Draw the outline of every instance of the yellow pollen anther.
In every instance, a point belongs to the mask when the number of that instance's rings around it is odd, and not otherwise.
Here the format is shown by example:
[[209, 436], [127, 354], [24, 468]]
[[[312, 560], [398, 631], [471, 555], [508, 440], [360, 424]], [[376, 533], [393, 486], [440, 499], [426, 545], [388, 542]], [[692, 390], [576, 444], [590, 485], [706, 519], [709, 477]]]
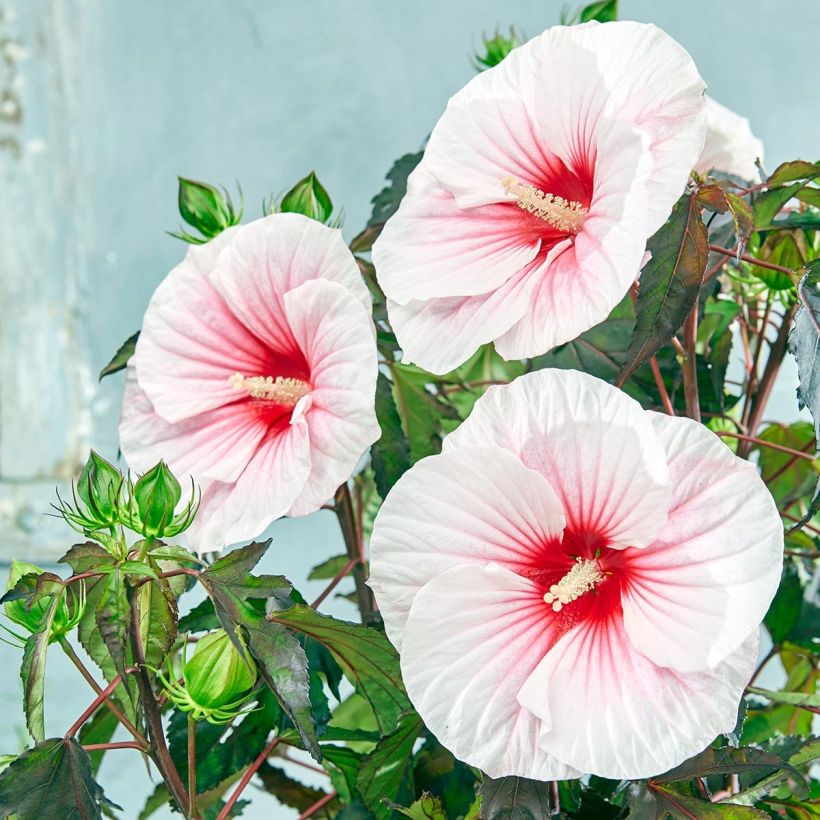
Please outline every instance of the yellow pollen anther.
[[257, 376], [247, 377], [238, 372], [229, 377], [229, 381], [234, 388], [248, 393], [251, 398], [265, 399], [286, 407], [294, 407], [301, 398], [310, 392], [310, 386], [304, 381], [294, 378], [264, 376]]
[[518, 206], [541, 219], [559, 230], [571, 233], [578, 233], [582, 227], [588, 211], [580, 202], [567, 200], [562, 197], [544, 192], [532, 185], [521, 183], [511, 176], [507, 176], [500, 181], [506, 192], [516, 197]]
[[575, 563], [568, 573], [555, 584], [551, 586], [549, 591], [542, 596], [546, 603], [551, 604], [554, 611], [559, 612], [563, 606], [575, 600], [588, 591], [593, 589], [604, 577], [597, 560], [589, 560], [577, 558]]

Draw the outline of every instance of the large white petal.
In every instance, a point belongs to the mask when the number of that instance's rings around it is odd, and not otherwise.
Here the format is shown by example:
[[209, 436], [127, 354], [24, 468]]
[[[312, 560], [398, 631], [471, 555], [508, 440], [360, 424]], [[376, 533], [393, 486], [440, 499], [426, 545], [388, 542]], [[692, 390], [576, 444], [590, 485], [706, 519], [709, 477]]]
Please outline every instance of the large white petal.
[[492, 564], [484, 567], [465, 565], [455, 566], [427, 583], [418, 593], [409, 616], [401, 658], [402, 673], [411, 701], [437, 739], [461, 760], [496, 778], [511, 775], [541, 780], [577, 777], [583, 772], [574, 770], [539, 748], [539, 719], [516, 702], [520, 687], [556, 640], [555, 630], [550, 628], [549, 609], [536, 585], [506, 569]]
[[686, 674], [657, 666], [632, 646], [619, 614], [606, 619], [589, 621], [566, 633], [550, 651], [521, 688], [518, 699], [523, 706], [543, 720], [540, 747], [581, 771], [615, 779], [639, 779], [662, 773], [704, 749], [717, 735], [734, 729], [738, 706], [757, 659], [758, 630], [733, 653], [712, 670]]
[[698, 172], [706, 173], [712, 170], [737, 176], [745, 180], [757, 180], [760, 175], [756, 161], [763, 162], [764, 150], [763, 142], [753, 134], [749, 120], [739, 115], [707, 96], [706, 100], [707, 122], [706, 140], [701, 154], [695, 167]]
[[371, 567], [370, 584], [375, 593], [388, 635], [397, 647], [401, 649], [405, 622], [417, 591], [434, 577], [454, 566], [466, 563], [484, 564], [493, 562], [509, 568], [529, 567], [548, 541], [561, 535], [564, 525], [564, 515], [555, 494], [544, 477], [527, 468], [510, 452], [494, 447], [476, 446], [424, 459], [403, 475], [388, 496], [376, 518], [371, 540]]
[[512, 451], [528, 466], [544, 475], [563, 503], [569, 529], [594, 533], [609, 540], [613, 547], [644, 547], [653, 541], [664, 525], [671, 497], [670, 480], [665, 455], [649, 419], [640, 405], [621, 391], [600, 380], [578, 371], [549, 369], [521, 376], [509, 385], [491, 387], [476, 403], [469, 418], [444, 440], [444, 452], [452, 452], [461, 447], [492, 444]]
[[295, 339], [309, 362], [312, 386], [305, 414], [311, 448], [311, 471], [304, 488], [289, 510], [290, 515], [303, 515], [316, 511], [350, 475], [365, 451], [381, 434], [375, 413], [375, 389], [378, 372], [376, 347], [371, 317], [352, 294], [338, 283], [313, 279], [290, 291], [284, 296], [284, 310]]
[[682, 671], [691, 671], [715, 666], [738, 647], [749, 633], [760, 624], [779, 585], [783, 555], [783, 528], [775, 502], [752, 464], [735, 456], [713, 433], [691, 420], [650, 413], [650, 417], [669, 463], [673, 492], [668, 522], [650, 547], [631, 553], [623, 598], [625, 628], [633, 644], [655, 663]]

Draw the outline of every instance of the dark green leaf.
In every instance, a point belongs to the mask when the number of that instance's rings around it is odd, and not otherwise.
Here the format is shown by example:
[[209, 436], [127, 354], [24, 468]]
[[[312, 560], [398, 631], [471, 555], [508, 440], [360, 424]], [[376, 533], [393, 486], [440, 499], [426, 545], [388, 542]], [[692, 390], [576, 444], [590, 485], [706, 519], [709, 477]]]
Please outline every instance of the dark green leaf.
[[[775, 770], [789, 766], [780, 757], [753, 747], [743, 748], [724, 747], [717, 749], [709, 747], [698, 755], [686, 761], [679, 766], [662, 775], [652, 778], [652, 782], [660, 784], [700, 777], [707, 777], [717, 774], [742, 773], [753, 772], [762, 776], [770, 773]], [[799, 777], [799, 772], [791, 771]]]
[[112, 569], [115, 563], [115, 558], [100, 545], [91, 541], [72, 546], [64, 556], [59, 559], [59, 563], [64, 563], [69, 565], [75, 574], [85, 573], [91, 571], [106, 571]]
[[423, 156], [423, 151], [412, 154], [405, 154], [398, 159], [387, 173], [386, 178], [390, 184], [372, 199], [373, 209], [368, 225], [370, 227], [383, 224], [397, 211], [401, 200], [406, 192], [408, 177], [418, 164]]
[[809, 183], [805, 182], [794, 182], [793, 184], [783, 187], [767, 190], [755, 197], [753, 204], [754, 225], [758, 230], [768, 228], [772, 223], [774, 219], [786, 204], [800, 192]]
[[[93, 717], [82, 726], [78, 735], [78, 740], [81, 745], [101, 744], [110, 742], [116, 730], [120, 724], [116, 715], [109, 708], [100, 708], [94, 713]], [[105, 751], [98, 750], [89, 753], [93, 770], [96, 775]]]
[[129, 665], [127, 649], [130, 619], [130, 607], [125, 587], [124, 576], [117, 567], [113, 572], [98, 581], [102, 589], [95, 611], [96, 621], [100, 636], [107, 648], [116, 670], [121, 676], [125, 677], [125, 668]]
[[474, 799], [477, 778], [474, 770], [458, 760], [431, 735], [414, 758], [414, 778], [416, 789], [433, 794], [440, 798], [448, 817], [463, 817], [467, 814]]
[[811, 737], [796, 751], [789, 755], [787, 761], [789, 768], [783, 768], [765, 777], [732, 797], [732, 801], [745, 805], [751, 805], [755, 803], [768, 793], [791, 774], [791, 769], [807, 765], [820, 758], [820, 740]]
[[44, 688], [47, 652], [49, 643], [52, 623], [61, 600], [61, 595], [54, 595], [39, 631], [30, 636], [25, 643], [21, 668], [21, 677], [23, 685], [24, 705], [27, 727], [33, 739], [37, 742], [44, 741]]
[[99, 381], [107, 376], [123, 370], [134, 353], [137, 341], [141, 332], [139, 330], [127, 339], [123, 343], [106, 366], [102, 368], [99, 374]]
[[786, 563], [778, 590], [764, 619], [764, 623], [770, 634], [773, 643], [780, 644], [788, 637], [799, 622], [803, 604], [803, 591], [796, 568], [790, 563]]
[[402, 429], [401, 419], [394, 400], [392, 385], [383, 373], [379, 373], [376, 392], [376, 415], [381, 428], [381, 437], [371, 446], [371, 454], [376, 485], [380, 496], [384, 499], [401, 476], [410, 466], [410, 458], [408, 442]]
[[270, 618], [274, 621], [316, 639], [330, 650], [360, 694], [371, 704], [382, 733], [392, 732], [398, 724], [399, 716], [412, 708], [404, 690], [400, 672], [398, 655], [384, 634], [372, 628], [339, 620], [323, 615], [304, 605], [296, 605], [287, 610], [272, 613]]
[[653, 256], [642, 269], [637, 304], [637, 320], [624, 365], [619, 376], [619, 383], [623, 384], [639, 365], [668, 343], [681, 326], [697, 301], [708, 257], [707, 231], [701, 217], [701, 209], [695, 194], [686, 194], [677, 203], [670, 218], [649, 241], [647, 248]]
[[146, 801], [138, 817], [138, 820], [147, 820], [158, 811], [169, 804], [175, 805], [166, 785], [161, 782], [156, 787]]
[[189, 633], [206, 632], [214, 630], [220, 627], [220, 622], [215, 613], [213, 603], [209, 597], [202, 601], [187, 614], [179, 619], [178, 626], [179, 633]]
[[103, 806], [113, 806], [106, 800], [102, 788], [94, 781], [89, 756], [73, 738], [56, 738], [42, 741], [15, 760], [0, 776], [0, 817], [6, 818], [13, 813], [20, 820], [75, 820], [96, 820], [102, 817]]
[[271, 576], [252, 576], [250, 571], [267, 548], [268, 544], [254, 544], [235, 550], [217, 561], [200, 576], [201, 582], [213, 602], [216, 614], [221, 624], [243, 656], [249, 651], [258, 664], [260, 673], [299, 732], [306, 749], [317, 759], [321, 757], [310, 698], [310, 685], [307, 656], [300, 642], [283, 626], [265, 617], [264, 611], [253, 605], [253, 601], [270, 597], [283, 597], [291, 592], [291, 586], [284, 578]]
[[[274, 795], [281, 804], [297, 810], [302, 813], [328, 794], [326, 791], [303, 784], [287, 774], [282, 768], [274, 766], [266, 762], [258, 769], [258, 774], [264, 786], [265, 790]], [[339, 808], [338, 801], [331, 801], [324, 809], [310, 815], [316, 818], [334, 818]]]
[[650, 783], [648, 789], [644, 784], [636, 785], [630, 804], [629, 820], [694, 820], [754, 820], [758, 818], [769, 819], [766, 813], [752, 807], [723, 803], [715, 803], [694, 797], [677, 790], [673, 787], [666, 787]]
[[346, 554], [341, 554], [327, 559], [321, 563], [313, 567], [308, 576], [308, 580], [320, 580], [333, 579], [348, 563], [350, 559]]
[[[820, 366], [817, 361], [818, 349], [820, 349], [820, 259], [810, 265], [798, 285], [798, 294], [801, 304], [794, 318], [794, 323], [789, 336], [789, 350], [797, 361], [799, 384], [797, 393], [800, 406], [808, 408], [814, 423], [816, 445], [820, 447]], [[818, 481], [817, 488], [805, 514], [795, 529], [809, 520], [820, 505], [820, 481]]]
[[486, 776], [479, 792], [482, 796], [481, 815], [482, 820], [542, 820], [550, 815], [549, 783], [511, 776], [498, 779], [493, 779]]
[[412, 751], [417, 737], [422, 727], [421, 719], [413, 712], [401, 717], [395, 730], [381, 739], [373, 750], [362, 760], [356, 779], [356, 785], [363, 801], [379, 820], [387, 820], [391, 815], [391, 809], [384, 801], [404, 803], [408, 794], [412, 797]]
[[[820, 462], [799, 458], [795, 459], [790, 454], [761, 445], [753, 448], [759, 455], [758, 461], [763, 479], [781, 509], [786, 509], [795, 502], [810, 496], [817, 482]], [[771, 424], [758, 434], [758, 438], [768, 443], [785, 447], [810, 454], [815, 450], [815, 436], [813, 426], [807, 422], [796, 422], [788, 426], [775, 423]]]
[[815, 163], [802, 160], [796, 160], [783, 163], [776, 168], [766, 181], [767, 187], [771, 188], [791, 182], [800, 180], [811, 179], [820, 176], [820, 163]]
[[363, 755], [347, 747], [323, 743], [322, 747], [323, 753], [323, 766], [330, 776], [331, 782], [343, 802], [347, 803], [352, 802], [356, 794], [356, 776], [359, 770]]
[[[147, 664], [152, 667], [159, 668], [173, 645], [177, 635], [178, 608], [176, 599], [168, 579], [159, 577], [157, 581], [142, 584], [137, 592], [140, 621], [140, 634]], [[160, 567], [156, 567], [154, 571], [156, 575]]]
[[597, 21], [602, 23], [617, 20], [618, 6], [617, 0], [600, 0], [589, 4], [582, 9], [580, 13], [580, 22]]

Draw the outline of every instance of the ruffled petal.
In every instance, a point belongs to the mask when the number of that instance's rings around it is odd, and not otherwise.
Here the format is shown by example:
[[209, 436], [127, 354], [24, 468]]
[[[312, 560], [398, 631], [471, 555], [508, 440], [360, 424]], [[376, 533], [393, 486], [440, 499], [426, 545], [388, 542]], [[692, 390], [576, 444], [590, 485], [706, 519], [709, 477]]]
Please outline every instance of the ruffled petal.
[[138, 471], [146, 471], [164, 459], [176, 477], [183, 482], [192, 478], [201, 488], [211, 479], [232, 482], [242, 473], [269, 429], [265, 421], [242, 404], [225, 405], [172, 424], [166, 421], [156, 413], [147, 395], [138, 383], [135, 367], [131, 363], [127, 371], [119, 429], [120, 447], [130, 467]]
[[613, 547], [644, 547], [653, 542], [665, 523], [671, 497], [670, 481], [666, 458], [647, 415], [638, 403], [604, 381], [573, 370], [543, 370], [522, 376], [508, 385], [492, 387], [477, 401], [470, 416], [444, 440], [444, 451], [450, 453], [462, 447], [494, 445], [512, 451], [529, 467], [541, 473], [558, 494], [566, 514], [568, 529], [596, 534], [608, 540]]
[[748, 634], [760, 624], [780, 583], [783, 555], [783, 530], [776, 504], [753, 465], [735, 456], [714, 434], [692, 420], [649, 414], [668, 459], [674, 493], [667, 522], [652, 546], [629, 555], [623, 599], [625, 629], [636, 648], [657, 664], [685, 672], [713, 667], [738, 648]]
[[[508, 203], [465, 210], [458, 206], [453, 196], [421, 169], [415, 173], [412, 195], [405, 197], [397, 213], [388, 221], [373, 248], [373, 259], [382, 289], [390, 300], [403, 305], [417, 298], [428, 299], [483, 294], [501, 287], [509, 278], [523, 269], [536, 257], [541, 244], [537, 238], [522, 237], [519, 229], [522, 211]], [[500, 198], [506, 197], [499, 181]]]
[[554, 492], [544, 477], [527, 468], [510, 452], [492, 447], [475, 446], [424, 459], [403, 475], [387, 497], [375, 522], [371, 540], [371, 583], [391, 641], [401, 649], [405, 620], [418, 590], [436, 576], [454, 566], [467, 563], [482, 565], [492, 562], [510, 569], [529, 567], [545, 543], [561, 535], [564, 525], [564, 515]]
[[550, 265], [571, 243], [565, 240], [552, 247], [543, 261], [537, 260], [511, 278], [501, 287], [491, 293], [478, 296], [412, 301], [403, 306], [388, 300], [388, 314], [403, 350], [404, 362], [413, 362], [433, 373], [447, 373], [463, 363], [481, 346], [499, 337], [527, 312], [533, 290]]
[[754, 136], [748, 119], [739, 115], [707, 96], [706, 101], [707, 123], [706, 140], [695, 170], [701, 173], [707, 173], [712, 170], [736, 176], [749, 181], [758, 179], [760, 175], [757, 165], [757, 161], [763, 162], [764, 148], [762, 141]]
[[197, 516], [187, 532], [188, 542], [195, 551], [202, 553], [221, 550], [227, 546], [257, 537], [276, 519], [285, 515], [304, 487], [311, 469], [311, 453], [307, 422], [298, 405], [294, 410], [294, 418], [284, 432], [272, 433], [259, 447], [243, 473], [235, 483], [212, 482], [204, 493]]
[[356, 263], [339, 232], [299, 214], [279, 213], [241, 227], [234, 240], [220, 255], [212, 282], [240, 321], [271, 348], [282, 353], [290, 353], [298, 349], [285, 319], [283, 304], [284, 294], [309, 280], [320, 278], [335, 282], [345, 288], [358, 299], [366, 310], [370, 309], [370, 299]]
[[236, 400], [236, 392], [228, 380], [236, 372], [261, 373], [268, 356], [267, 348], [237, 318], [211, 283], [210, 276], [220, 252], [233, 241], [239, 230], [233, 227], [202, 246], [190, 246], [183, 262], [172, 270], [155, 291], [145, 315], [134, 358], [138, 380], [158, 414], [168, 422], [177, 422]]
[[310, 363], [312, 388], [309, 395], [310, 405], [305, 411], [312, 454], [311, 471], [304, 488], [289, 510], [290, 515], [304, 515], [316, 511], [350, 475], [366, 450], [381, 434], [375, 413], [375, 388], [378, 371], [376, 346], [371, 318], [354, 296], [338, 283], [314, 279], [286, 293], [284, 300], [284, 311], [295, 340]]
[[594, 194], [583, 228], [563, 252], [553, 257], [549, 266], [545, 266], [531, 295], [531, 304], [521, 319], [496, 341], [496, 348], [505, 359], [516, 359], [534, 356], [577, 337], [581, 333], [604, 320], [622, 299], [635, 279], [644, 253], [647, 235], [645, 221], [647, 197], [645, 187], [651, 167], [648, 133], [626, 122], [605, 119], [598, 127], [592, 138], [597, 151]]
[[543, 780], [576, 777], [582, 775], [538, 747], [539, 719], [518, 704], [516, 696], [521, 686], [557, 638], [542, 618], [547, 608], [533, 583], [493, 563], [484, 567], [464, 565], [454, 567], [431, 580], [418, 593], [408, 619], [401, 659], [403, 678], [411, 700], [430, 730], [456, 757], [496, 778], [511, 775]]
[[664, 772], [704, 749], [719, 734], [731, 731], [736, 723], [738, 705], [757, 659], [758, 634], [756, 630], [736, 651], [711, 670], [686, 674], [656, 666], [632, 645], [619, 614], [605, 620], [592, 620], [569, 631], [552, 647], [518, 693], [519, 703], [542, 720], [539, 747], [570, 765], [585, 772], [613, 779], [640, 779]]

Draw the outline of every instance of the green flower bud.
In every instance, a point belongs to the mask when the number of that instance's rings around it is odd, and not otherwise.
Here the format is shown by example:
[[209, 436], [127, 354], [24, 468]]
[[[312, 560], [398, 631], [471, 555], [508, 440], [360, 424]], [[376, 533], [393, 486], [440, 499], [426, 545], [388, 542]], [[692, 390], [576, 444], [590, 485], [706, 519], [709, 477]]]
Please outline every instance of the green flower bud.
[[523, 36], [511, 26], [508, 36], [503, 35], [498, 29], [491, 39], [483, 35], [484, 55], [477, 53], [473, 57], [474, 66], [478, 72], [497, 65], [516, 47], [523, 43]]
[[157, 673], [168, 696], [179, 709], [190, 714], [196, 720], [204, 719], [215, 724], [229, 722], [239, 714], [257, 680], [257, 670], [247, 652], [243, 656], [226, 632], [220, 629], [205, 636], [198, 641], [193, 656], [183, 662], [182, 683], [177, 680], [179, 676], [169, 668], [169, 677]]
[[[4, 602], [3, 606], [6, 616], [12, 621], [31, 633], [39, 632], [43, 628], [53, 601], [53, 595], [41, 595], [29, 606], [31, 594]], [[73, 590], [66, 590], [57, 606], [51, 625], [50, 641], [52, 641], [69, 632], [76, 626], [82, 616], [85, 605], [85, 585], [79, 584], [80, 593], [75, 597]], [[6, 592], [14, 590], [20, 580], [26, 576], [40, 576], [45, 573], [43, 569], [27, 562], [12, 560]], [[33, 596], [36, 586], [36, 579], [32, 577], [30, 587]]]
[[123, 479], [121, 474], [115, 467], [92, 450], [84, 468], [77, 482], [77, 494], [85, 505], [89, 520], [92, 520], [101, 527], [118, 523], [117, 500]]
[[323, 223], [328, 221], [332, 213], [333, 205], [330, 197], [325, 189], [316, 177], [315, 172], [311, 171], [305, 178], [300, 181], [289, 191], [285, 194], [279, 205], [279, 210], [283, 212], [298, 213]]
[[178, 201], [180, 213], [185, 222], [201, 233], [204, 239], [192, 236], [184, 231], [173, 235], [191, 243], [203, 243], [216, 236], [228, 227], [238, 224], [242, 216], [242, 206], [236, 211], [228, 193], [206, 183], [179, 177], [179, 186]]
[[146, 536], [163, 537], [174, 519], [174, 514], [181, 497], [181, 486], [165, 464], [162, 461], [138, 479], [133, 489], [133, 498], [136, 503], [140, 524], [139, 531]]

